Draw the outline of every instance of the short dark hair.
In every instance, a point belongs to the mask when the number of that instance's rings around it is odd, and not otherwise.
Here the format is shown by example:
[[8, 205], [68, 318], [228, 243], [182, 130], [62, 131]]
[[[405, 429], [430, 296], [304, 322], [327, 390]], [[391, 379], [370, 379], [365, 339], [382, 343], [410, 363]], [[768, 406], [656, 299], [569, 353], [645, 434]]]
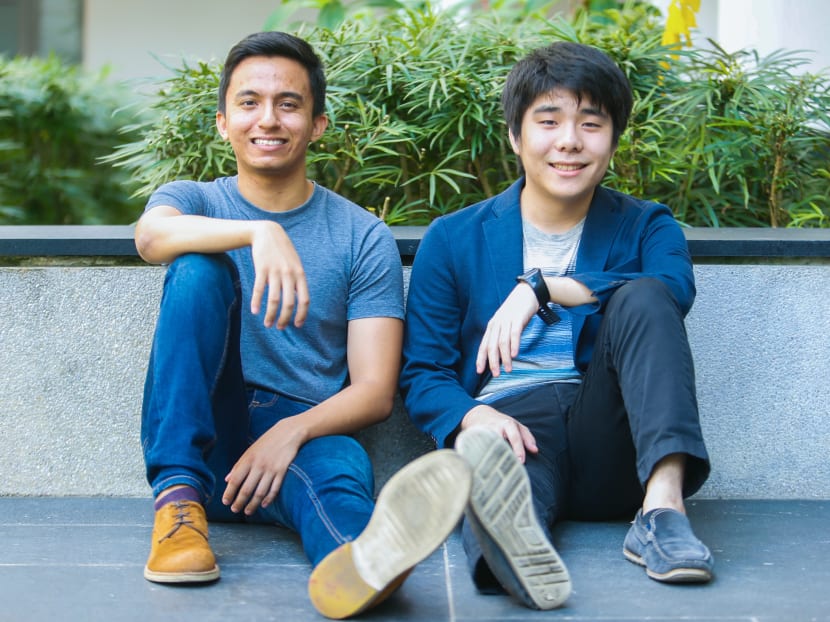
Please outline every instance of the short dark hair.
[[218, 112], [225, 113], [227, 92], [229, 87], [232, 73], [241, 62], [248, 58], [256, 56], [289, 58], [300, 63], [308, 73], [313, 102], [312, 112], [315, 117], [323, 114], [325, 109], [326, 81], [322, 61], [307, 42], [293, 35], [283, 32], [270, 31], [251, 34], [239, 42], [229, 51], [221, 74], [218, 92]]
[[556, 42], [548, 46], [536, 49], [516, 64], [508, 75], [502, 94], [502, 104], [508, 128], [516, 139], [520, 137], [523, 118], [527, 110], [538, 97], [557, 89], [567, 90], [599, 107], [611, 117], [613, 126], [612, 144], [617, 145], [619, 137], [627, 126], [633, 104], [632, 90], [628, 79], [619, 67], [608, 55], [596, 48], [583, 44], [568, 42]]

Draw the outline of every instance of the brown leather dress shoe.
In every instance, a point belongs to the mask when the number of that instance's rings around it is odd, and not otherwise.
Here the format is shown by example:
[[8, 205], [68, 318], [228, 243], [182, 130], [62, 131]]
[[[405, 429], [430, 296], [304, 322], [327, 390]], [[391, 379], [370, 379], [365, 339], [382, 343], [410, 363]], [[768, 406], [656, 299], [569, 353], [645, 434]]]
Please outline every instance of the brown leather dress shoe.
[[208, 541], [208, 527], [204, 508], [198, 503], [186, 500], [178, 500], [166, 504], [156, 511], [153, 531], [151, 552], [144, 570], [144, 576], [147, 580], [160, 583], [198, 583], [214, 581], [219, 578], [220, 571]]

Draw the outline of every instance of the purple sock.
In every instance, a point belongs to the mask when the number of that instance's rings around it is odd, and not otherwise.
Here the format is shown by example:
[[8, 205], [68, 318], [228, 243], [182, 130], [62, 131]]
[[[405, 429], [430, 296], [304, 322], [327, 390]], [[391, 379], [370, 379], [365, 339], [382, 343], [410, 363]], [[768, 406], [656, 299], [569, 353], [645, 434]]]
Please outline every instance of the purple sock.
[[166, 493], [162, 493], [154, 504], [154, 510], [157, 511], [163, 506], [171, 502], [183, 500], [187, 500], [202, 504], [201, 496], [195, 488], [188, 486], [183, 486], [185, 487], [178, 488]]

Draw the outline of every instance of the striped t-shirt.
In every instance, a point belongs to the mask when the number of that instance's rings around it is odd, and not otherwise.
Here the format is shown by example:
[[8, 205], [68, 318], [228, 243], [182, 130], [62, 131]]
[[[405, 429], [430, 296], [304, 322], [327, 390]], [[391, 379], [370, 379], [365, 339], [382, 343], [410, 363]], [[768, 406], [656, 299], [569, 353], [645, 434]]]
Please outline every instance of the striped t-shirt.
[[[572, 338], [572, 316], [569, 311], [553, 302], [552, 307], [561, 320], [550, 327], [535, 314], [521, 334], [519, 353], [513, 360], [513, 370], [507, 374], [502, 367], [500, 376], [491, 378], [478, 395], [478, 399], [486, 403], [521, 392], [526, 386], [554, 382], [581, 382], [581, 377], [575, 365]], [[574, 274], [577, 254], [584, 224], [584, 219], [567, 232], [559, 234], [546, 234], [523, 219], [523, 261], [525, 270], [539, 267], [545, 276], [566, 276]]]

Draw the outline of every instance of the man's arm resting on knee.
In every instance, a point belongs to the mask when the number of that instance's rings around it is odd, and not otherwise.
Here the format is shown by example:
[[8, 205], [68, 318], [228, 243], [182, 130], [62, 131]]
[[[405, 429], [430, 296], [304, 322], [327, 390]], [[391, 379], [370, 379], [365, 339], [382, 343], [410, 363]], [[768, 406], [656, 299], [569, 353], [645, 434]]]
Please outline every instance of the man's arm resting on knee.
[[173, 206], [159, 205], [147, 211], [137, 222], [135, 234], [136, 248], [142, 258], [150, 263], [168, 263], [184, 253], [221, 253], [250, 245], [256, 274], [251, 299], [251, 313], [259, 314], [267, 286], [266, 312], [264, 318], [264, 326], [282, 329], [294, 318], [294, 326], [301, 326], [306, 318], [309, 301], [309, 296], [303, 266], [290, 239], [278, 223], [266, 220], [243, 221], [183, 214]]

